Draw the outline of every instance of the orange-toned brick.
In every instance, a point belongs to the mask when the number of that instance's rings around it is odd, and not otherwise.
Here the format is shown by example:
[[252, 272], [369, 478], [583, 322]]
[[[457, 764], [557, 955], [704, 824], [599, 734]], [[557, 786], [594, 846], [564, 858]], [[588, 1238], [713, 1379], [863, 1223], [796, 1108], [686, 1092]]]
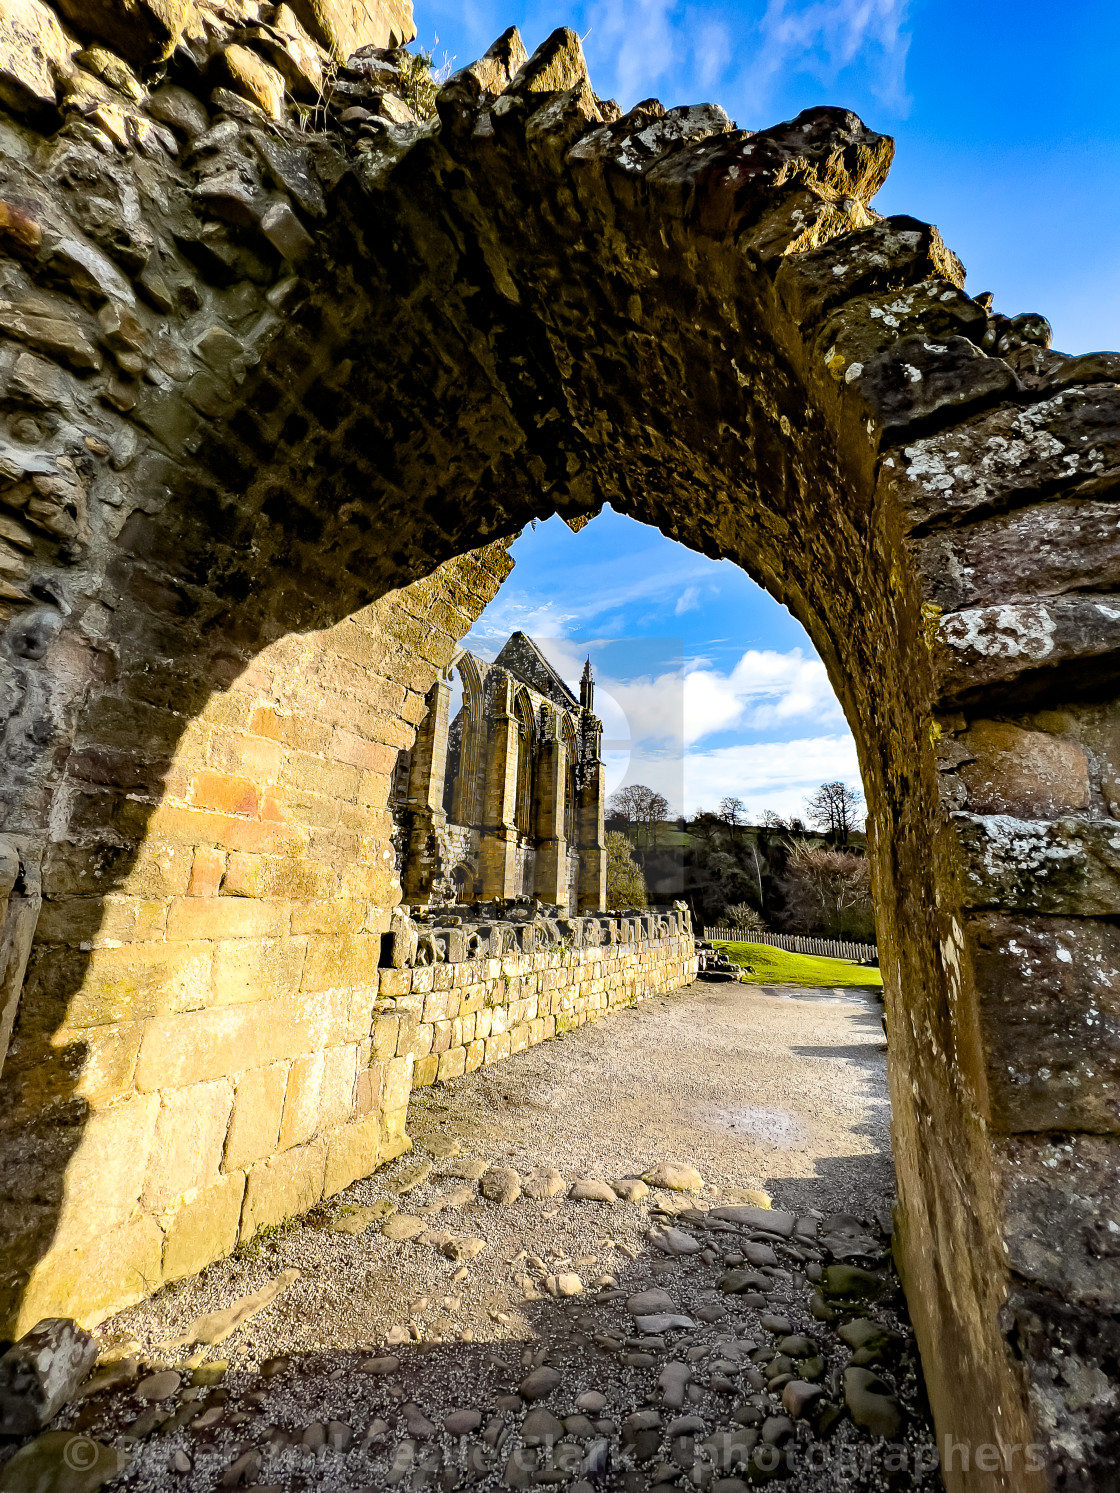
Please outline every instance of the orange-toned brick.
[[218, 849], [207, 846], [200, 846], [194, 850], [190, 879], [187, 889], [187, 895], [191, 897], [211, 897], [217, 895], [226, 867], [226, 854]]
[[212, 734], [209, 754], [211, 766], [223, 772], [240, 775], [258, 784], [274, 782], [278, 775], [284, 754], [283, 748], [279, 742], [264, 737], [241, 732], [219, 729]]
[[212, 771], [196, 773], [192, 781], [190, 799], [196, 806], [225, 813], [248, 816], [256, 816], [259, 806], [259, 796], [257, 787], [247, 779], [239, 776]]

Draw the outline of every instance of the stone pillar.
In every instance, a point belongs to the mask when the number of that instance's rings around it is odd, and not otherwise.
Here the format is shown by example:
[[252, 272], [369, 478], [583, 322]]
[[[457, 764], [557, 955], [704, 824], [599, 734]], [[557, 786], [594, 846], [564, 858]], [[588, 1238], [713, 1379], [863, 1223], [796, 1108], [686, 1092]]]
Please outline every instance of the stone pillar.
[[402, 891], [406, 902], [424, 904], [431, 900], [435, 883], [442, 871], [439, 837], [448, 822], [443, 806], [449, 727], [450, 684], [441, 677], [432, 686], [426, 698], [427, 711], [417, 730], [408, 787], [409, 838], [402, 876]]
[[488, 751], [479, 857], [479, 875], [482, 899], [511, 898], [517, 894], [517, 852], [518, 833], [515, 821], [519, 741], [518, 723], [513, 707], [513, 682], [509, 675], [495, 671], [491, 682], [492, 696], [488, 719]]
[[580, 912], [593, 912], [603, 909], [606, 899], [606, 863], [604, 821], [604, 793], [603, 766], [600, 758], [601, 724], [595, 716], [584, 715], [581, 722], [576, 780], [577, 801], [576, 806], [577, 847], [579, 855], [578, 908]]
[[564, 834], [567, 772], [567, 751], [563, 741], [553, 737], [542, 741], [538, 759], [537, 786], [537, 825], [536, 894], [542, 901], [567, 908], [567, 842]]

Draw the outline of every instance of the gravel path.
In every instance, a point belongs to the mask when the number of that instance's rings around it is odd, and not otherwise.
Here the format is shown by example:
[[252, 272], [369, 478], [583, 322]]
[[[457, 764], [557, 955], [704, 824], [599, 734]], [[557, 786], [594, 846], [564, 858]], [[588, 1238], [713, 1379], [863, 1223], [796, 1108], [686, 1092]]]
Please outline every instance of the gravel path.
[[[790, 1489], [917, 1487], [930, 1436], [904, 1306], [884, 1252], [893, 1186], [880, 1007], [872, 994], [701, 982], [525, 1052], [508, 1062], [414, 1096], [409, 1125], [416, 1149], [301, 1222], [279, 1230], [101, 1327], [105, 1356], [130, 1355], [125, 1374], [172, 1373], [153, 1388], [136, 1382], [92, 1396], [57, 1422], [132, 1452], [126, 1486], [143, 1489], [239, 1487], [351, 1489], [566, 1486], [642, 1493], [699, 1486], [730, 1493], [779, 1474]], [[218, 1345], [184, 1343], [194, 1322], [280, 1279], [277, 1299]], [[663, 1161], [695, 1169], [635, 1201], [576, 1201], [567, 1195], [572, 1183], [639, 1178]], [[545, 1377], [539, 1405], [523, 1376], [537, 1368]], [[633, 1296], [652, 1289], [669, 1294], [645, 1306]], [[512, 1202], [484, 1197], [522, 1184]]]

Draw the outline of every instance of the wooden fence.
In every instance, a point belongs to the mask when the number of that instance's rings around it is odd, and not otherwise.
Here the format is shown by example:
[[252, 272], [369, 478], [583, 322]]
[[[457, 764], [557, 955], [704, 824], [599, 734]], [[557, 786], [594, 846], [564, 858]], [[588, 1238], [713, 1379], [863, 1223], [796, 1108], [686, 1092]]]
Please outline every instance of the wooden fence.
[[713, 927], [704, 929], [704, 939], [709, 942], [718, 941], [745, 942], [764, 944], [791, 952], [859, 962], [878, 961], [877, 945], [836, 939], [784, 934], [750, 932], [746, 930], [727, 927]]

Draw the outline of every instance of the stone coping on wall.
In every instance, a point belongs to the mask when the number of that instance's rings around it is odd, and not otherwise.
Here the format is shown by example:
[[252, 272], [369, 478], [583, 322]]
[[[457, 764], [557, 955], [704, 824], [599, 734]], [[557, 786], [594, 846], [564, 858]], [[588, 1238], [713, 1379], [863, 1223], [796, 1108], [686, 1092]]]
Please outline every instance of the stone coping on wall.
[[692, 934], [691, 914], [685, 902], [674, 902], [672, 909], [624, 909], [611, 913], [567, 917], [557, 907], [521, 898], [518, 902], [421, 910], [413, 916], [406, 905], [393, 909], [390, 931], [383, 938], [382, 963], [390, 968], [435, 966], [540, 949], [579, 950]]

